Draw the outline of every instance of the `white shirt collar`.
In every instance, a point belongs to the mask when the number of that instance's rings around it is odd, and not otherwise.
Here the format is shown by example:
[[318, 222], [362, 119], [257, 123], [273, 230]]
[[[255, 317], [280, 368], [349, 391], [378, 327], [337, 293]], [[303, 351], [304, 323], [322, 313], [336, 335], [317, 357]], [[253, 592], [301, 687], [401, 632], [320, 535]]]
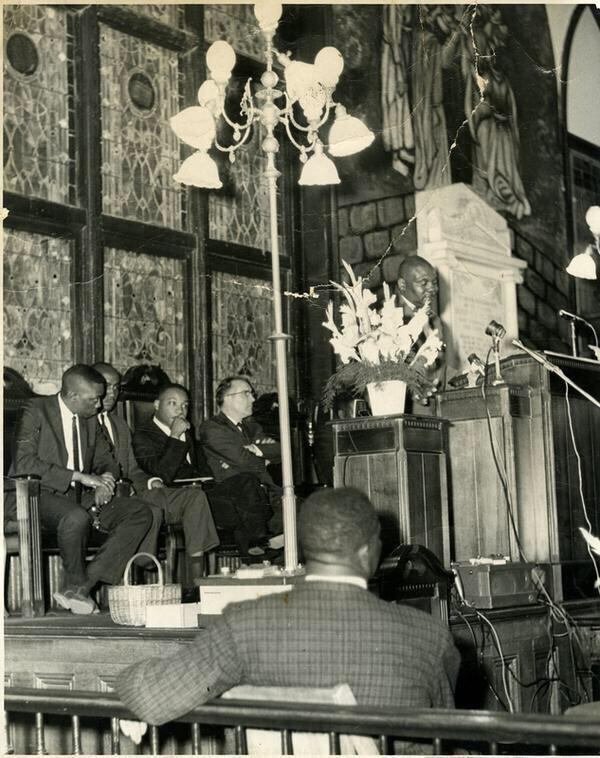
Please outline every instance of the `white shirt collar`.
[[401, 294], [400, 296], [402, 301], [403, 301], [410, 307], [412, 311], [416, 311], [417, 309], [416, 305], [414, 304], [403, 295]]
[[242, 424], [242, 421], [237, 422], [225, 413], [223, 411], [223, 414], [233, 425], [237, 427]]
[[[156, 416], [153, 416], [153, 421], [157, 427], [162, 431], [168, 436], [172, 435], [171, 434], [171, 429], [165, 424], [157, 419]], [[182, 437], [185, 438], [185, 432]], [[181, 435], [179, 439], [182, 439]]]
[[364, 578], [354, 575], [331, 575], [307, 574], [305, 578], [305, 582], [316, 582], [341, 583], [358, 586], [363, 589], [367, 589], [367, 583]]
[[81, 426], [79, 416], [71, 411], [67, 406], [60, 393], [57, 394], [61, 418], [65, 448], [67, 452], [67, 462], [66, 467], [74, 471], [74, 456], [72, 436], [72, 417], [76, 415], [78, 435], [79, 451], [80, 470], [82, 470], [83, 463], [83, 459], [81, 443]]

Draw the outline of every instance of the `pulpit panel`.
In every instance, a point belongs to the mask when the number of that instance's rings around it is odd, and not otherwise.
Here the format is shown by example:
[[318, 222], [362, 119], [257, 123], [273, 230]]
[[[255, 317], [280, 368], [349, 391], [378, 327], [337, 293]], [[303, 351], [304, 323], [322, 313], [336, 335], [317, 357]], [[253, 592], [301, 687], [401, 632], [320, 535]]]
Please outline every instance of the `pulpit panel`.
[[334, 463], [334, 487], [354, 486], [368, 495], [380, 517], [382, 532], [383, 554], [386, 555], [399, 544], [414, 543], [425, 545], [447, 564], [450, 558], [446, 471], [446, 452], [444, 436], [444, 423], [439, 419], [405, 415], [339, 420], [333, 422], [335, 458]]

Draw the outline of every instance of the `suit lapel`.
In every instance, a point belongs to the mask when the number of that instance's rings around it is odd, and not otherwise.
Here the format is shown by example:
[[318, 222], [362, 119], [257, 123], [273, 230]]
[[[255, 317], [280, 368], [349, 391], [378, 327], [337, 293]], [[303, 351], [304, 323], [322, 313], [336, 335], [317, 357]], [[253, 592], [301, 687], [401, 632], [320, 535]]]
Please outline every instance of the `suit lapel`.
[[58, 399], [58, 395], [51, 397], [47, 407], [47, 413], [48, 421], [53, 433], [57, 440], [58, 444], [57, 449], [60, 455], [60, 464], [65, 467], [68, 459], [61, 414]]

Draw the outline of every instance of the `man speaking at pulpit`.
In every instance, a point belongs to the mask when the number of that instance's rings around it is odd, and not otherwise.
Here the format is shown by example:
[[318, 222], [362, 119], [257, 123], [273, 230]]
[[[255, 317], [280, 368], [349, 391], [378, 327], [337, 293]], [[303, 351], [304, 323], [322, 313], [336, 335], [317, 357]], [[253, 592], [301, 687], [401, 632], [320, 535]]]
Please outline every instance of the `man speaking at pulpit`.
[[[443, 342], [443, 328], [441, 320], [436, 311], [437, 307], [438, 280], [436, 271], [428, 261], [419, 256], [409, 256], [399, 265], [397, 284], [399, 304], [404, 310], [406, 322], [419, 310], [424, 307], [428, 309], [429, 319], [412, 349], [415, 356], [420, 347], [431, 334], [437, 331], [437, 335]], [[436, 389], [443, 389], [445, 382], [445, 354], [442, 350], [432, 365], [420, 367]], [[408, 412], [420, 414], [427, 414], [433, 412], [434, 402], [430, 399], [419, 398], [413, 397], [412, 409], [408, 407]]]

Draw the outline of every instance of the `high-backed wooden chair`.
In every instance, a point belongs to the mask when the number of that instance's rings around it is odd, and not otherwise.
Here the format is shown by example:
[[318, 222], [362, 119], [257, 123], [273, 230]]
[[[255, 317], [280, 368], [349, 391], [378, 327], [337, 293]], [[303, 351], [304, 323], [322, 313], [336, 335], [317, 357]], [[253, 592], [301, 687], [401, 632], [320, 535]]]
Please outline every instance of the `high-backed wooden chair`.
[[4, 541], [6, 561], [13, 555], [18, 555], [21, 592], [21, 611], [24, 618], [44, 615], [45, 609], [42, 565], [41, 534], [39, 518], [39, 477], [18, 477], [16, 481], [16, 521], [9, 520], [4, 522]]
[[[41, 532], [39, 517], [39, 477], [29, 476], [21, 476], [10, 482], [6, 480], [5, 490], [16, 488], [16, 519], [7, 519], [5, 513], [4, 530], [5, 567], [7, 570], [12, 556], [18, 558], [22, 616], [29, 617], [44, 615], [45, 609], [42, 563]], [[14, 430], [25, 403], [35, 395], [23, 378], [13, 369], [5, 367], [3, 373], [4, 405], [3, 432], [4, 436], [3, 461], [5, 476], [10, 467]]]

